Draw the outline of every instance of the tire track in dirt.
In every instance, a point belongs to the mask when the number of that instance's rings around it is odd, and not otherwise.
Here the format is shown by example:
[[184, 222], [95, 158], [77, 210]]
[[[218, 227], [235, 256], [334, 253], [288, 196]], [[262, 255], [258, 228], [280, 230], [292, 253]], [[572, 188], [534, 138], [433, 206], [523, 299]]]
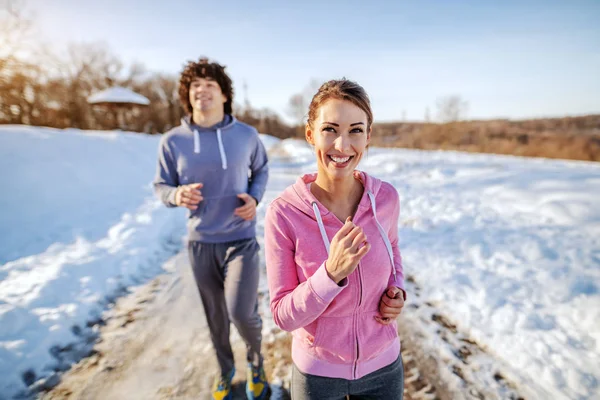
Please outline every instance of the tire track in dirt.
[[438, 389], [438, 394], [442, 400], [449, 399], [494, 399], [525, 400], [517, 386], [500, 368], [501, 363], [480, 344], [463, 331], [432, 302], [423, 302], [420, 296], [421, 288], [412, 276], [407, 276], [406, 282], [408, 291], [414, 298], [409, 301], [399, 321], [399, 331], [422, 369]]

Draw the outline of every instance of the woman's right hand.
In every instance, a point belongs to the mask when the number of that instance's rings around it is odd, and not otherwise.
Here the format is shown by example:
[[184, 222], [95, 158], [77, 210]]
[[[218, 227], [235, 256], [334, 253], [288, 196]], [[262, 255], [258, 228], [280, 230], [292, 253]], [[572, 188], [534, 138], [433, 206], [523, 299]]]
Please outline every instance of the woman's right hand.
[[361, 259], [367, 254], [371, 247], [361, 227], [357, 226], [352, 222], [349, 216], [344, 225], [335, 235], [332, 240], [330, 246], [329, 255], [325, 266], [330, 278], [337, 284], [353, 272], [357, 267]]

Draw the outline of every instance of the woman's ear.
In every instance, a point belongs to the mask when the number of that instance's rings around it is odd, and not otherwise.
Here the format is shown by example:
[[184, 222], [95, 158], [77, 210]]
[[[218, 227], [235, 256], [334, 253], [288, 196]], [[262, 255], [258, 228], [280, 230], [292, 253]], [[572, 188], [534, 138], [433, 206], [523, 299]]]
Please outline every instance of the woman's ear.
[[306, 140], [309, 144], [314, 146], [314, 134], [309, 124], [307, 123], [305, 127], [305, 136]]
[[371, 141], [372, 131], [372, 127], [370, 126], [367, 132], [367, 146], [369, 145]]

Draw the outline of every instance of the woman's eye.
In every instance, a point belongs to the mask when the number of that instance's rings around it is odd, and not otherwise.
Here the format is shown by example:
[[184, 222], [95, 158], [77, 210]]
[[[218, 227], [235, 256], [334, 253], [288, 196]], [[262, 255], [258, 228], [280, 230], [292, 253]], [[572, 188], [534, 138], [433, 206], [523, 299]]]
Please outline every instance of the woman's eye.
[[356, 128], [352, 130], [351, 129], [351, 133], [359, 134], [363, 132], [364, 131], [360, 128]]
[[324, 127], [322, 130], [325, 132], [335, 132], [335, 131], [333, 127]]

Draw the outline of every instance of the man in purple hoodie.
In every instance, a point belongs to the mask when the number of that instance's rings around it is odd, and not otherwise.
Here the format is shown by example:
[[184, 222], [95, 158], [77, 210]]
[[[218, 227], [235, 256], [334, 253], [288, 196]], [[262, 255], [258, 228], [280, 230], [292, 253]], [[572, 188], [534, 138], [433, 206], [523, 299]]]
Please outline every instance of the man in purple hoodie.
[[252, 399], [265, 399], [270, 391], [263, 368], [263, 359], [260, 353], [262, 321], [258, 311], [257, 293], [259, 277], [259, 246], [255, 238], [256, 208], [263, 196], [268, 178], [268, 162], [266, 153], [256, 129], [236, 120], [232, 115], [233, 89], [231, 80], [221, 64], [202, 58], [197, 62], [189, 62], [181, 74], [179, 88], [180, 101], [187, 114], [180, 125], [166, 133], [160, 142], [157, 169], [154, 185], [155, 192], [167, 207], [185, 207], [189, 209], [188, 223], [189, 237], [188, 252], [221, 371], [217, 377], [213, 389], [213, 399], [231, 399], [231, 381], [235, 373], [232, 349], [229, 341], [231, 321], [235, 325], [247, 345], [247, 398]]

